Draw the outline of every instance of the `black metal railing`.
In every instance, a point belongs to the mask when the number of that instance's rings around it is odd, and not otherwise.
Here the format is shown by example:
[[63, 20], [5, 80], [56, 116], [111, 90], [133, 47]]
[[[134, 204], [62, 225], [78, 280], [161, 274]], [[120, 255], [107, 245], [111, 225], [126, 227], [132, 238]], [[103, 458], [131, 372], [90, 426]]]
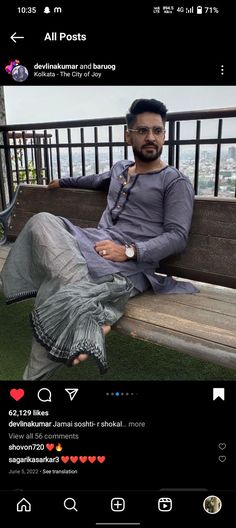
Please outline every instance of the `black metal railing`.
[[[85, 174], [103, 172], [111, 167], [113, 163], [119, 159], [132, 158], [132, 151], [125, 141], [125, 134], [126, 126], [124, 117], [43, 123], [36, 123], [0, 126], [0, 208], [4, 209], [13, 196], [16, 187], [20, 182], [46, 184], [54, 178], [69, 177]], [[167, 162], [183, 171], [192, 181], [196, 194], [209, 194], [213, 196], [224, 195], [236, 198], [236, 108], [223, 109], [169, 113], [167, 119], [167, 132], [163, 155]], [[204, 133], [204, 123], [208, 123]], [[215, 129], [212, 134], [212, 123]]]

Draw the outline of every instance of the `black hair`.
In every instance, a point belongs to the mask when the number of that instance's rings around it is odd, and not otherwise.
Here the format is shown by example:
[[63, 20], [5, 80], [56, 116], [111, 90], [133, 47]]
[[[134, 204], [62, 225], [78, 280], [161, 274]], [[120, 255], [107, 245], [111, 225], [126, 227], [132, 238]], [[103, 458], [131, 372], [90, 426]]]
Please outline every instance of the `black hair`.
[[161, 115], [163, 121], [165, 122], [166, 120], [167, 109], [166, 107], [162, 102], [155, 99], [138, 99], [134, 100], [129, 109], [129, 111], [126, 115], [126, 120], [128, 128], [132, 126], [136, 118], [136, 116], [145, 112], [152, 112]]

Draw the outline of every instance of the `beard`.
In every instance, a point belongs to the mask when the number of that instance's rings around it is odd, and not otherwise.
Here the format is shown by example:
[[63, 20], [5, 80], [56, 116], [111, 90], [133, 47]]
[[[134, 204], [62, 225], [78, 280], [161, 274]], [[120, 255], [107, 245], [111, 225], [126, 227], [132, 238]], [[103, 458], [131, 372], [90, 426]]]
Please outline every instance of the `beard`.
[[156, 147], [155, 145], [151, 144], [146, 144], [145, 147], [152, 146], [156, 149], [152, 152], [149, 152], [145, 150], [142, 149], [144, 148], [138, 149], [134, 147], [133, 148], [133, 152], [135, 157], [139, 159], [140, 161], [147, 162], [155, 161], [156, 160], [161, 156], [163, 148]]

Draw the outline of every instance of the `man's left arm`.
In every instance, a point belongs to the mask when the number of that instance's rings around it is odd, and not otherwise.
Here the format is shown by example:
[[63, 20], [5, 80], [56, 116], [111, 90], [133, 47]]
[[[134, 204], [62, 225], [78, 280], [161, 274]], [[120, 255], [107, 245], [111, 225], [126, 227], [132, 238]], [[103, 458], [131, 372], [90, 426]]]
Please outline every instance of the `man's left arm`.
[[191, 183], [183, 178], [174, 182], [166, 189], [164, 197], [164, 217], [163, 222], [164, 232], [160, 235], [144, 242], [138, 242], [135, 244], [137, 253], [136, 257], [138, 262], [145, 262], [156, 265], [163, 259], [173, 254], [181, 253], [186, 248], [188, 236], [191, 225], [194, 201], [194, 191]]

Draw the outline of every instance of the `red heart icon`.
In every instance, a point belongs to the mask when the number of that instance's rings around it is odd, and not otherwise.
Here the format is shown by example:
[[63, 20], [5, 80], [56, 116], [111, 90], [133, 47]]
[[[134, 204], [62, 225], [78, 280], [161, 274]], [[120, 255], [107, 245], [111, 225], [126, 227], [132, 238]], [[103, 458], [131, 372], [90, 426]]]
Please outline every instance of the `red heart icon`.
[[79, 459], [81, 463], [85, 463], [87, 460], [87, 456], [80, 456]]
[[99, 463], [103, 463], [105, 461], [106, 457], [104, 456], [98, 456], [97, 459]]
[[10, 390], [10, 395], [15, 401], [19, 401], [24, 395], [24, 390], [22, 389], [15, 389], [15, 388]]
[[78, 460], [78, 456], [70, 456], [70, 459], [72, 463], [76, 463]]
[[88, 459], [90, 463], [94, 463], [96, 460], [96, 456], [89, 456]]
[[46, 444], [45, 448], [46, 446], [46, 450], [47, 448], [49, 451], [53, 450], [54, 446], [54, 444], [50, 443], [52, 444]]
[[62, 456], [61, 459], [61, 460], [65, 465], [69, 460], [69, 456]]

